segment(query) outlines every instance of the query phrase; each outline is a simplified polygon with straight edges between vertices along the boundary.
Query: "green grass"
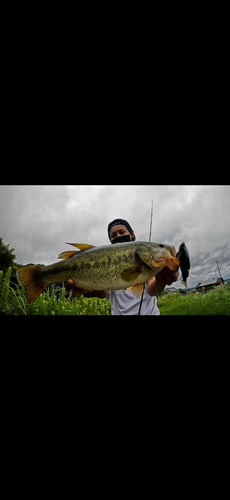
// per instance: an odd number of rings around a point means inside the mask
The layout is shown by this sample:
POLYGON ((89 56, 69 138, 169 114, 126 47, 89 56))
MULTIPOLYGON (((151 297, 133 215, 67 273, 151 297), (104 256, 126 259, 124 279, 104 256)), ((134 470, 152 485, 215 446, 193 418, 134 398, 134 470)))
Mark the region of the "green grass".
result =
MULTIPOLYGON (((82 296, 78 299, 70 300, 66 295, 66 290, 63 284, 59 287, 54 284, 40 295, 32 305, 28 305, 25 296, 24 289, 19 285, 12 284, 10 280, 12 270, 10 267, 5 274, 0 270, 0 313, 8 315, 111 315, 110 299, 100 299, 96 297, 86 298, 82 296)), ((161 315, 230 315, 230 284, 216 288, 206 294, 202 293, 196 294, 191 293, 186 295, 179 292, 172 294, 162 294, 157 300, 159 309, 161 315)))
POLYGON ((220 286, 206 293, 200 293, 196 294, 192 293, 188 294, 182 294, 178 292, 174 294, 163 294, 157 300, 161 315, 230 315, 230 288, 229 284, 224 286, 220 286))
POLYGON ((11 268, 9 268, 5 276, 3 276, 3 272, 0 270, 0 312, 7 315, 90 315, 111 315, 110 301, 107 299, 101 299, 94 297, 88 299, 82 296, 79 299, 75 298, 71 300, 65 296, 67 292, 63 284, 59 288, 53 284, 50 289, 46 289, 31 305, 28 305, 25 296, 24 289, 19 285, 12 287, 10 282, 11 268))

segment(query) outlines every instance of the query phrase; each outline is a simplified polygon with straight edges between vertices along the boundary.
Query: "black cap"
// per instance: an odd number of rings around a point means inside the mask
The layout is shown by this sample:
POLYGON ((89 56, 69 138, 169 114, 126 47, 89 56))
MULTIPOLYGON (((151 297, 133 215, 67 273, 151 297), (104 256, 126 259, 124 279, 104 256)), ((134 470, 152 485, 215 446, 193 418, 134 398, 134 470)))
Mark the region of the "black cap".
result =
POLYGON ((109 223, 108 228, 108 235, 110 240, 110 231, 113 226, 120 225, 118 224, 125 225, 131 234, 132 230, 132 229, 130 225, 126 220, 122 219, 117 219, 113 220, 113 221, 109 223))

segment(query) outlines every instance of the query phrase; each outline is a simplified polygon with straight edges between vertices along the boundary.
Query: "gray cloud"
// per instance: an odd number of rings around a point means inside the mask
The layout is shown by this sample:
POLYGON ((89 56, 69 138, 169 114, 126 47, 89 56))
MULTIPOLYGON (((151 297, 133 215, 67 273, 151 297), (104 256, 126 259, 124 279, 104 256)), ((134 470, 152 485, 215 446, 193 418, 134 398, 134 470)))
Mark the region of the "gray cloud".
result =
MULTIPOLYGON (((65 242, 77 242, 98 245, 109 244, 107 232, 108 223, 115 218, 120 217, 127 219, 133 228, 138 240, 148 240, 152 198, 154 203, 153 212, 152 241, 174 245, 177 250, 184 240, 190 252, 191 268, 188 286, 195 286, 199 281, 218 276, 215 270, 217 259, 223 276, 230 275, 230 186, 156 186, 152 185, 130 186, 123 185, 89 186, 38 186, 0 186, 0 207, 1 211, 0 234, 6 244, 15 249, 17 263, 25 264, 31 262, 49 264, 56 261, 59 253, 67 249, 65 242)), ((182 283, 178 282, 176 286, 180 287, 182 283)))

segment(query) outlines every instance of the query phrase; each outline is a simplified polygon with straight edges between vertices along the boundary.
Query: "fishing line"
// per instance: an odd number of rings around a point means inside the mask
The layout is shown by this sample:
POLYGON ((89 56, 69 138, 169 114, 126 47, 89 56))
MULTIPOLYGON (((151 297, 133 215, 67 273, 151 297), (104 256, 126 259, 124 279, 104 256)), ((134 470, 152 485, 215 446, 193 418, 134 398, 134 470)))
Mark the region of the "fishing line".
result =
POLYGON ((145 284, 144 282, 143 287, 143 291, 141 297, 140 305, 138 315, 140 315, 141 308, 143 299, 145 284))

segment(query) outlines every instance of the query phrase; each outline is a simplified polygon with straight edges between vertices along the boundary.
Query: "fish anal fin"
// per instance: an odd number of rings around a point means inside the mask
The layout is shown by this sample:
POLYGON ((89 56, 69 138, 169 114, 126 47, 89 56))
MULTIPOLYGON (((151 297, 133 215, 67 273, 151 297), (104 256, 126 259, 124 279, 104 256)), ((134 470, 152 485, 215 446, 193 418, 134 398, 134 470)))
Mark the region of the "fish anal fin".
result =
POLYGON ((74 255, 78 253, 78 251, 64 251, 66 252, 62 252, 60 255, 59 253, 58 259, 68 259, 70 258, 74 255))
POLYGON ((71 289, 70 293, 70 297, 71 299, 76 297, 80 297, 80 296, 85 294, 93 290, 88 290, 81 288, 75 287, 71 289))
POLYGON ((66 245, 67 244, 74 246, 78 248, 82 251, 90 248, 95 248, 95 246, 93 245, 84 244, 72 243, 67 243, 66 241, 66 245))
POLYGON ((135 281, 138 277, 140 275, 141 271, 136 265, 133 266, 125 270, 121 273, 121 277, 124 281, 131 282, 135 281))
POLYGON ((127 294, 129 292, 132 291, 134 295, 135 295, 137 299, 138 298, 140 297, 143 291, 143 283, 140 284, 139 284, 129 287, 126 291, 127 294))

